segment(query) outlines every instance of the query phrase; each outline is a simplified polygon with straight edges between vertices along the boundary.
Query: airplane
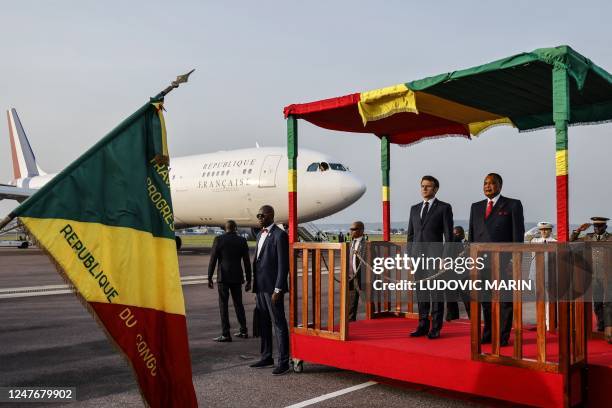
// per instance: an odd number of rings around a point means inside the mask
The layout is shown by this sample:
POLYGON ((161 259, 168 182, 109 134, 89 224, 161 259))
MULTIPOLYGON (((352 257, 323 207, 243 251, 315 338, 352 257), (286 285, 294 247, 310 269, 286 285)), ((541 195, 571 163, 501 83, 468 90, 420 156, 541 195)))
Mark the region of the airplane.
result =
MULTIPOLYGON (((256 216, 260 207, 265 204, 272 205, 275 210, 275 221, 280 224, 288 224, 287 188, 288 184, 287 153, 284 147, 258 147, 171 158, 170 165, 170 184, 176 229, 200 226, 223 226, 227 220, 232 219, 241 227, 257 228, 259 224, 256 216)), ((366 185, 344 165, 325 154, 306 149, 300 149, 297 162, 298 184, 298 222, 303 223, 329 216, 348 207, 359 199, 366 191, 366 185)), ((13 107, 7 113, 14 178, 6 184, 0 184, 0 199, 12 199, 22 202, 53 178, 56 174, 47 174, 38 166, 34 153, 16 111, 13 107)), ((179 237, 176 244, 181 246, 179 237)))

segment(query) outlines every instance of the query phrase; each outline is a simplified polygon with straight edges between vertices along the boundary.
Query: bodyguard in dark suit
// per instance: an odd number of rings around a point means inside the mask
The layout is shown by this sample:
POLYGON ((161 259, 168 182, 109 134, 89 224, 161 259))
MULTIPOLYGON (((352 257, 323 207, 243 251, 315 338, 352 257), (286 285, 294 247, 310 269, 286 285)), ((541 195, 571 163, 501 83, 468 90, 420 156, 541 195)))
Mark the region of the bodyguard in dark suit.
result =
MULTIPOLYGON (((409 256, 419 257, 423 254, 427 257, 440 257, 444 255, 442 248, 442 242, 452 243, 453 217, 451 204, 438 200, 435 196, 439 188, 439 181, 434 176, 423 176, 421 182, 421 193, 423 201, 411 207, 407 236, 409 256)), ((423 291, 417 290, 419 321, 417 329, 409 335, 413 338, 427 335, 429 339, 438 339, 443 324, 444 312, 444 294, 433 291, 423 291), (431 311, 432 322, 431 331, 428 317, 431 311)), ((422 280, 439 271, 422 268, 415 273, 416 280, 422 280)))
POLYGON ((272 366, 274 362, 272 355, 272 323, 274 323, 274 330, 278 349, 278 363, 272 373, 277 376, 289 372, 289 332, 284 310, 284 294, 288 292, 289 253, 288 234, 274 224, 274 210, 271 206, 265 205, 259 210, 257 217, 262 228, 257 237, 257 248, 253 264, 254 280, 254 291, 256 295, 256 303, 259 314, 259 319, 261 339, 261 359, 250 367, 259 368, 272 366))
MULTIPOLYGON (((495 173, 490 173, 484 178, 483 191, 486 199, 472 204, 470 213, 469 230, 469 242, 524 242, 524 221, 522 201, 501 196, 503 181, 500 175, 495 173)), ((507 346, 512 325, 513 306, 511 301, 503 301, 500 306, 500 342, 501 346, 507 346)), ((487 301, 481 303, 483 312, 484 324, 482 339, 483 344, 491 342, 491 303, 487 301)), ((511 275, 510 266, 511 257, 503 254, 500 258, 500 279, 509 279, 511 275)), ((482 279, 490 279, 490 268, 485 268, 485 275, 482 279)), ((502 294, 505 299, 509 297, 502 294)))
POLYGON ((248 245, 246 239, 236 234, 237 226, 234 220, 227 220, 225 227, 226 233, 220 236, 215 237, 212 248, 208 272, 208 285, 210 289, 214 289, 213 275, 218 262, 217 281, 222 328, 222 335, 213 340, 220 342, 231 342, 230 327, 228 311, 228 303, 230 292, 238 320, 240 326, 240 331, 234 335, 243 338, 248 338, 248 334, 244 307, 242 301, 242 285, 245 281, 241 262, 243 263, 246 274, 246 280, 245 291, 251 291, 251 268, 248 245))

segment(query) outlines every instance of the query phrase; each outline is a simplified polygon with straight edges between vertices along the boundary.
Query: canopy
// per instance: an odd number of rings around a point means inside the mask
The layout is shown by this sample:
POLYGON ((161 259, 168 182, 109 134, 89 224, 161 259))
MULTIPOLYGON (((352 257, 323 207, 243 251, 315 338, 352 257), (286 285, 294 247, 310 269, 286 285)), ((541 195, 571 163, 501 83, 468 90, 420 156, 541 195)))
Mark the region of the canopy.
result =
MULTIPOLYGON (((554 126, 553 107, 554 70, 564 70, 569 78, 569 104, 561 115, 569 114, 568 124, 595 123, 612 120, 612 75, 572 49, 568 46, 560 46, 553 48, 543 48, 505 58, 486 64, 375 90, 307 103, 290 105, 284 108, 285 117, 301 118, 321 127, 333 130, 374 134, 388 137, 391 143, 410 144, 426 138, 445 136, 476 136, 493 125, 511 125, 522 131, 554 126)), ((567 85, 559 82, 560 87, 567 85)))

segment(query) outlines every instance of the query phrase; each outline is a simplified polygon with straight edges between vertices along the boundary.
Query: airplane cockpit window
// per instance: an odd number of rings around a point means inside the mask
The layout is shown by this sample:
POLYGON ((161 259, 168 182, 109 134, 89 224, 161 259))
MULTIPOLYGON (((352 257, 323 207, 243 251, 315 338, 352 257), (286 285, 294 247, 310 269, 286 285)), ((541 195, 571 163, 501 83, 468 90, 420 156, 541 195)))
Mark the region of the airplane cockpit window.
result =
POLYGON ((319 171, 323 172, 332 169, 330 170, 341 171, 348 171, 348 168, 347 168, 343 165, 339 163, 315 162, 316 163, 311 163, 307 168, 307 172, 315 172, 319 171))

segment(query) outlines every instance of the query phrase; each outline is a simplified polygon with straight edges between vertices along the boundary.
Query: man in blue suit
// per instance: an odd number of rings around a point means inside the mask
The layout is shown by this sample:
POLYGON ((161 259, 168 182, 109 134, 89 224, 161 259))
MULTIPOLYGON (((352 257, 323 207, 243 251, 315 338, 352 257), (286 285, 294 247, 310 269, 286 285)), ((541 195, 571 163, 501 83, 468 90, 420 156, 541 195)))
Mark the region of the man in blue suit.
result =
MULTIPOLYGON (((416 258, 421 254, 434 258, 444 256, 444 247, 443 242, 448 243, 452 242, 453 226, 453 214, 451 205, 438 199, 436 195, 440 185, 438 180, 434 176, 426 175, 422 177, 420 188, 421 190, 422 201, 411 207, 408 227, 407 238, 409 255, 416 258)), ((410 337, 417 337, 426 336, 431 340, 439 338, 443 323, 444 307, 444 292, 419 290, 417 294, 419 322, 416 330, 410 333, 410 337), (431 311, 431 331, 429 317, 431 311)), ((421 281, 437 273, 439 270, 424 268, 415 273, 415 279, 421 281)))
POLYGON ((261 338, 261 359, 250 367, 261 368, 273 366, 274 362, 272 355, 272 321, 274 325, 274 330, 278 349, 278 363, 273 371, 273 375, 281 375, 289 372, 289 332, 284 310, 284 294, 288 292, 289 253, 288 236, 286 232, 274 224, 274 209, 268 205, 263 205, 256 216, 262 229, 257 236, 257 248, 253 265, 254 281, 253 290, 256 294, 256 305, 259 315, 259 322, 261 338))

